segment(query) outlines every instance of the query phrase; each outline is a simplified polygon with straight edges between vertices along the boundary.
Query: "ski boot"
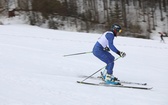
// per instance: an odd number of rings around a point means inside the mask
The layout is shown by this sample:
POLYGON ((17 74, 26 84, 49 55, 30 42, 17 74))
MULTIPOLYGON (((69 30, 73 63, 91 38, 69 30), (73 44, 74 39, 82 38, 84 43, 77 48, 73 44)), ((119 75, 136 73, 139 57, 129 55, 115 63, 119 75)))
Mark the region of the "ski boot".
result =
MULTIPOLYGON (((101 77, 104 82, 105 80, 106 74, 103 74, 103 72, 101 72, 101 77)), ((112 76, 112 78, 114 81, 118 81, 120 80, 116 77, 112 76)))
POLYGON ((117 81, 118 79, 116 81, 116 77, 112 76, 114 75, 106 74, 105 79, 105 83, 108 84, 116 85, 120 85, 122 84, 117 81))

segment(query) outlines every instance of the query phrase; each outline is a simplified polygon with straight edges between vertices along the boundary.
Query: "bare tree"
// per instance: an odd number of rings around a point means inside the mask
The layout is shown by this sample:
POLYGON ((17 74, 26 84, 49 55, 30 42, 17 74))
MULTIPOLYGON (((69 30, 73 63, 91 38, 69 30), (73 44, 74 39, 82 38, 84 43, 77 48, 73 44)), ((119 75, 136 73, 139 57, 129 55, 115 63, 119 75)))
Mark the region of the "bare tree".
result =
POLYGON ((122 13, 124 25, 125 28, 127 28, 127 21, 126 10, 125 3, 126 5, 125 0, 121 0, 122 8, 122 13))
POLYGON ((155 25, 156 21, 155 23, 156 19, 155 20, 156 17, 155 16, 156 4, 154 3, 156 3, 156 0, 155 1, 155 2, 152 2, 151 3, 151 7, 152 17, 151 15, 152 19, 152 25, 153 23, 152 28, 154 31, 155 29, 156 23, 155 25))
POLYGON ((94 13, 94 20, 97 24, 99 21, 98 8, 97 1, 97 0, 92 0, 92 5, 94 13))
POLYGON ((103 0, 104 13, 104 19, 106 24, 109 20, 108 13, 109 15, 108 11, 108 7, 107 0, 103 0))
POLYGON ((139 7, 142 8, 142 0, 138 0, 139 2, 139 7))
POLYGON ((163 21, 164 20, 163 15, 162 4, 162 0, 159 0, 159 6, 161 19, 159 20, 163 21))
POLYGON ((167 9, 166 4, 166 0, 163 0, 162 4, 163 3, 164 12, 166 12, 167 9))
POLYGON ((0 0, 0 14, 3 15, 7 15, 8 8, 7 4, 9 3, 5 0, 0 0))

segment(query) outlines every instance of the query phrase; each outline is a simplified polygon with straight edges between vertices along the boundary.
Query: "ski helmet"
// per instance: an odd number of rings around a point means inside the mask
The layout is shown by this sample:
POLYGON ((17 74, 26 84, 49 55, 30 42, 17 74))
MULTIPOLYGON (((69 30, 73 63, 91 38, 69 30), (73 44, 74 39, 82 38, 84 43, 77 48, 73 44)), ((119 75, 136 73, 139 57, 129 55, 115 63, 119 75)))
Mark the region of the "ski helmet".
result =
POLYGON ((116 35, 117 32, 121 33, 122 29, 121 31, 121 26, 117 24, 113 24, 111 27, 111 31, 113 31, 116 35))

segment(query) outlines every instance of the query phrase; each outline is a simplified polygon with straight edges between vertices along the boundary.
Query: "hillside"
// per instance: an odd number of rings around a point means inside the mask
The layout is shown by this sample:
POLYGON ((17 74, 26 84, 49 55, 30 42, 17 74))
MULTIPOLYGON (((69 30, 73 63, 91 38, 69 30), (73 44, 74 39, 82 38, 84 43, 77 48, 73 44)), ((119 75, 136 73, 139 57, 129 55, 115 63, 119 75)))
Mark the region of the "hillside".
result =
MULTIPOLYGON (((77 84, 76 80, 82 80, 81 76, 86 76, 91 74, 105 65, 91 54, 79 55, 80 56, 63 57, 63 55, 68 54, 89 51, 91 51, 93 46, 100 34, 94 34, 70 32, 45 29, 33 26, 23 25, 1 25, 0 28, 0 83, 1 83, 0 90, 0 105, 111 105, 109 104, 118 105, 167 105, 168 103, 167 96, 168 98, 168 86, 167 82, 168 78, 168 68, 167 64, 168 60, 168 45, 159 42, 159 40, 148 40, 131 38, 121 37, 117 37, 115 40, 115 44, 118 49, 127 53, 126 58, 119 59, 115 62, 114 73, 115 76, 122 80, 136 82, 147 82, 149 87, 150 86, 154 88, 151 90, 142 90, 128 89, 104 87, 93 86, 77 84)), ((96 80, 89 79, 86 81, 94 81, 96 80)), ((93 76, 99 76, 99 73, 93 76)), ((115 53, 114 57, 118 57, 115 53)))

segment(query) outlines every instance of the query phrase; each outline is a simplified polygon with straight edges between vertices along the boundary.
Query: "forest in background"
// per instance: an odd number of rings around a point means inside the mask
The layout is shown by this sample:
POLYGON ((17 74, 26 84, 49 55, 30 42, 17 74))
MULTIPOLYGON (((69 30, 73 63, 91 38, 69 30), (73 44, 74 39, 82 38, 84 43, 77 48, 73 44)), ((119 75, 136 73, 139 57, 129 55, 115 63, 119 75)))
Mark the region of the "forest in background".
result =
POLYGON ((162 31, 168 33, 168 0, 0 0, 0 16, 6 16, 11 17, 24 14, 29 20, 29 24, 34 25, 40 26, 46 24, 48 28, 65 30, 66 29, 72 30, 74 29, 79 32, 96 32, 98 33, 103 32, 109 29, 113 23, 121 24, 123 31, 122 35, 146 38, 150 38, 150 33, 157 28, 157 20, 163 21, 163 27, 164 27, 162 31))

